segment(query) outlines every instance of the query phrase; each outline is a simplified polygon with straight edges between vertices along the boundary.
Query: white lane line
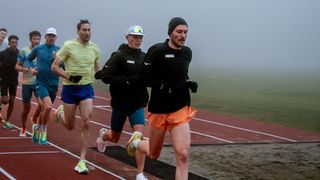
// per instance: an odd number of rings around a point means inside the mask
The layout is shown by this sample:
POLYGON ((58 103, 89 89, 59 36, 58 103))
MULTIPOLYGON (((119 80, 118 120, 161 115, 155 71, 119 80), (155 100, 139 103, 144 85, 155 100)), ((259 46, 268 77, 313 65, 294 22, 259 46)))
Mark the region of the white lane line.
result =
POLYGON ((206 137, 211 138, 222 141, 229 143, 233 143, 235 142, 223 139, 213 136, 205 134, 198 132, 192 131, 190 130, 191 133, 196 134, 201 136, 205 136, 206 137))
POLYGON ((112 110, 110 109, 106 109, 108 108, 96 106, 97 109, 107 110, 106 111, 112 112, 112 110))
POLYGON ((12 176, 6 171, 2 168, 0 166, 0 172, 10 179, 11 180, 17 180, 12 176))
POLYGON ((226 127, 240 130, 253 133, 259 134, 272 137, 288 141, 293 142, 298 142, 295 140, 291 139, 275 135, 259 131, 252 130, 250 129, 242 128, 226 124, 216 122, 203 119, 199 118, 194 118, 194 119, 204 122, 208 123, 222 126, 226 127))
MULTIPOLYGON (((31 101, 31 104, 36 105, 38 105, 38 103, 31 101)), ((16 96, 16 100, 17 99, 22 101, 22 98, 16 96)))
POLYGON ((22 152, 24 151, 20 152, 16 151, 17 152, 0 152, 0 155, 11 155, 24 154, 22 155, 27 154, 56 154, 60 152, 58 151, 26 151, 22 152))
MULTIPOLYGON (((122 177, 117 175, 118 174, 114 174, 114 173, 103 168, 87 160, 86 161, 87 163, 96 168, 104 172, 122 180, 124 180, 126 179, 122 177)), ((80 157, 65 149, 48 141, 48 144, 60 150, 61 151, 62 151, 78 159, 80 159, 80 157)), ((18 129, 20 129, 20 128, 16 126, 13 124, 14 127, 18 129)), ((27 134, 32 135, 30 132, 27 132, 27 134)), ((78 118, 80 118, 79 116, 78 118)))
POLYGON ((105 100, 110 100, 110 98, 107 98, 95 95, 94 97, 97 98, 105 100))
POLYGON ((108 105, 97 105, 93 107, 97 108, 110 108, 112 106, 108 105))

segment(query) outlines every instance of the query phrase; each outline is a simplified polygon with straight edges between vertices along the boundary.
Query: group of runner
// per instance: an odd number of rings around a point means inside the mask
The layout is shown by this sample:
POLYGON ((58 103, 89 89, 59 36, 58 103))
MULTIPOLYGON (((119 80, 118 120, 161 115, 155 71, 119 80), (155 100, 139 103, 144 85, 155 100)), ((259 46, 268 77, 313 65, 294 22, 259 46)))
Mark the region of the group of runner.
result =
POLYGON ((192 58, 192 50, 185 45, 188 31, 188 25, 185 20, 179 17, 175 17, 170 20, 168 27, 169 38, 165 42, 152 45, 145 54, 140 48, 145 34, 143 27, 136 25, 130 26, 125 35, 127 43, 120 45, 117 51, 113 53, 101 70, 99 70, 100 48, 91 41, 91 23, 87 20, 81 20, 77 25, 77 38, 64 42, 61 48, 55 44, 57 37, 57 32, 55 28, 48 28, 45 33, 45 43, 40 45, 41 34, 37 31, 29 32, 30 44, 19 52, 17 48, 18 37, 9 37, 8 48, 0 52, 1 84, 1 103, 9 103, 7 110, 7 116, 3 123, 3 127, 8 128, 13 127, 9 122, 18 83, 18 71, 23 72, 22 96, 24 109, 21 115, 22 127, 19 136, 26 136, 26 122, 31 106, 31 97, 33 92, 37 98, 38 106, 32 117, 32 142, 42 144, 47 144, 47 126, 48 120, 60 121, 66 129, 70 130, 74 128, 76 110, 78 106, 81 118, 81 142, 80 159, 74 170, 81 174, 89 173, 85 158, 89 142, 91 116, 92 118, 94 91, 92 86, 94 79, 101 79, 104 83, 109 84, 112 111, 111 120, 111 129, 102 128, 96 141, 97 151, 105 152, 108 141, 117 143, 120 138, 126 118, 128 117, 133 133, 126 146, 128 155, 135 156, 137 167, 136 179, 147 179, 143 173, 145 158, 157 159, 160 155, 166 131, 169 131, 176 157, 176 179, 188 179, 188 156, 190 145, 190 133, 189 122, 197 111, 191 107, 190 91, 196 93, 198 87, 197 83, 190 80, 188 73, 189 65, 192 58), (61 94, 63 104, 59 106, 55 112, 51 112, 58 89, 59 77, 63 77, 63 86, 61 94), (149 139, 143 138, 145 123, 144 109, 148 105, 149 135, 149 139), (7 82, 8 73, 14 74, 16 81, 7 82), (151 87, 151 94, 149 99, 147 87, 151 87), (2 74, 3 68, 11 69, 6 71, 2 74), (9 99, 7 94, 9 90, 9 99))

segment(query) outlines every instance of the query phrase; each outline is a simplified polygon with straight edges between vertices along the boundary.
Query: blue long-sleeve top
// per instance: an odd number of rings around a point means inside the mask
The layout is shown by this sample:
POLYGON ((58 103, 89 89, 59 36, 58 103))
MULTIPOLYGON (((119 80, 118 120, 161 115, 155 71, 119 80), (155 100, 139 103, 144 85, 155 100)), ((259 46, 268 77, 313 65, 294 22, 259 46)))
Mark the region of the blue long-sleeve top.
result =
POLYGON ((36 77, 36 84, 43 84, 49 86, 58 85, 59 81, 59 76, 55 74, 55 73, 51 71, 51 66, 55 58, 55 53, 61 48, 58 46, 54 45, 48 46, 47 44, 44 44, 37 46, 33 49, 29 55, 26 60, 30 62, 29 64, 33 69, 34 67, 33 63, 31 63, 35 58, 37 58, 37 63, 35 66, 37 69, 38 73, 36 77))

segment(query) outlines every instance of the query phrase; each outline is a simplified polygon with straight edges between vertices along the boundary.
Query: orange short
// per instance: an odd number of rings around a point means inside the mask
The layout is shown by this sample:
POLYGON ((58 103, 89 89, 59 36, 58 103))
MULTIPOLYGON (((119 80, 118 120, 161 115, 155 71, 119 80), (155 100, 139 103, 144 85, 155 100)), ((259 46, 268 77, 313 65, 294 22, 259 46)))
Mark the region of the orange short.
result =
POLYGON ((158 114, 150 113, 150 111, 147 115, 147 119, 149 120, 149 124, 154 127, 157 128, 171 131, 173 128, 182 124, 188 122, 194 117, 197 110, 193 108, 190 106, 186 106, 182 108, 175 112, 170 113, 158 114))

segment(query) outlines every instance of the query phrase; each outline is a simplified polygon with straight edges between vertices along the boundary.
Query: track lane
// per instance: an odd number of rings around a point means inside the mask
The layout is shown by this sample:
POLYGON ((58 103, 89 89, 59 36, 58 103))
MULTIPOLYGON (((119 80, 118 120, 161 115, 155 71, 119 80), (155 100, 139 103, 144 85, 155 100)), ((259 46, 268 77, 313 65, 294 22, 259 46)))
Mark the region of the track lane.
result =
MULTIPOLYGON (((195 118, 190 122, 191 134, 191 145, 202 144, 222 144, 245 143, 293 142, 310 141, 320 141, 320 135, 316 133, 311 133, 306 131, 258 122, 232 117, 228 117, 213 113, 201 110, 199 112, 195 118)), ((74 131, 66 131, 61 125, 53 122, 49 122, 48 127, 48 140, 57 146, 65 149, 76 157, 79 155, 80 143, 80 126, 78 113, 77 111, 76 126, 74 131)), ((91 135, 89 141, 89 146, 91 147, 95 147, 95 141, 98 135, 99 129, 103 127, 110 128, 108 125, 110 125, 111 108, 109 104, 110 99, 106 92, 95 92, 93 119, 91 123, 91 135)), ((89 148, 87 155, 87 159, 95 164, 104 168, 108 171, 113 172, 118 175, 120 174, 125 178, 131 178, 135 176, 135 168, 99 153, 93 149, 89 148)), ((12 120, 14 124, 20 125, 20 115, 22 106, 21 99, 21 91, 18 90, 14 113, 12 120)), ((124 146, 131 135, 131 129, 129 123, 127 122, 124 128, 123 135, 120 140, 119 145, 124 146)), ((58 96, 53 105, 54 110, 60 105, 61 101, 60 97, 58 96)), ((169 134, 167 132, 165 139, 165 145, 171 145, 169 134)), ((36 104, 34 97, 32 103, 32 110, 31 114, 34 112, 36 104)), ((67 167, 68 171, 70 172, 76 163, 77 157, 75 162, 67 167)), ((32 129, 29 120, 27 126, 30 131, 32 129)), ((10 141, 13 141, 13 137, 19 135, 17 130, 10 141)), ((107 148, 118 144, 109 143, 107 148)), ((144 133, 148 136, 148 127, 144 133)), ((149 178, 154 179, 151 175, 147 175, 149 178)), ((61 93, 59 89, 58 95, 61 93)))

